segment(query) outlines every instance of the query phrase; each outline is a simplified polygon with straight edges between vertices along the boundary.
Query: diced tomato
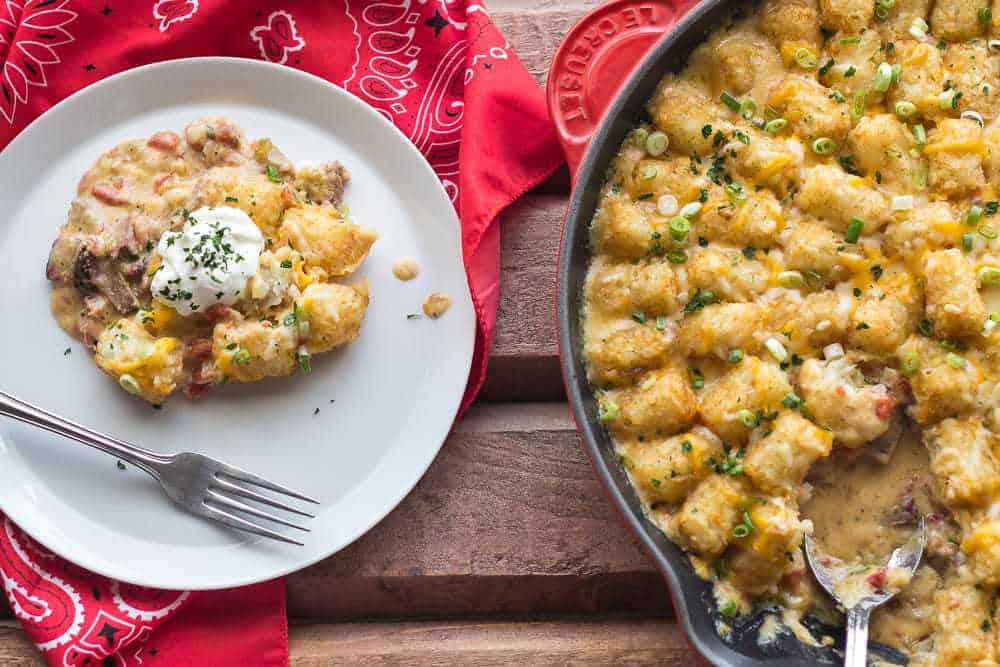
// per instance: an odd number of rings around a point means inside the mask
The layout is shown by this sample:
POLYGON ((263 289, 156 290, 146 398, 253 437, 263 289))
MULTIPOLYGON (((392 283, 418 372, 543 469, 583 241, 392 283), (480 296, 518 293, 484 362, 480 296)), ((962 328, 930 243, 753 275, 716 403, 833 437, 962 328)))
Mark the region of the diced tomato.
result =
POLYGON ((888 394, 876 399, 874 407, 876 415, 883 421, 890 419, 895 409, 897 401, 891 394, 888 394))
POLYGON ((867 577, 868 584, 875 590, 879 591, 884 590, 888 580, 885 568, 881 568, 867 577))
POLYGON ((175 152, 180 143, 180 137, 177 133, 168 131, 154 133, 147 142, 148 146, 161 151, 168 152, 175 152))
POLYGON ((842 397, 846 396, 846 390, 844 386, 842 385, 838 385, 835 390, 835 392, 838 396, 842 397))
POLYGON ((106 182, 99 182, 93 186, 91 193, 95 198, 102 202, 111 206, 120 206, 128 203, 128 199, 124 197, 120 188, 106 182))

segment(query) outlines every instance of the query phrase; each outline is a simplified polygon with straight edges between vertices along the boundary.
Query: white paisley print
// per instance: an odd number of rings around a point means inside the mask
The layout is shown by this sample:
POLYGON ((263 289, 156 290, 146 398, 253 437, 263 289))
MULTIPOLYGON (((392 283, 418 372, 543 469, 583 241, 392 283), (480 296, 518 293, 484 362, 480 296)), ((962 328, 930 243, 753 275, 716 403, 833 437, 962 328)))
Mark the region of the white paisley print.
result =
POLYGON ((45 88, 48 84, 48 69, 60 63, 59 48, 76 41, 67 28, 79 15, 66 7, 70 0, 30 0, 20 3, 9 0, 0 0, 0 61, 2 65, 0 72, 0 116, 12 125, 20 106, 26 104, 33 88, 45 88))

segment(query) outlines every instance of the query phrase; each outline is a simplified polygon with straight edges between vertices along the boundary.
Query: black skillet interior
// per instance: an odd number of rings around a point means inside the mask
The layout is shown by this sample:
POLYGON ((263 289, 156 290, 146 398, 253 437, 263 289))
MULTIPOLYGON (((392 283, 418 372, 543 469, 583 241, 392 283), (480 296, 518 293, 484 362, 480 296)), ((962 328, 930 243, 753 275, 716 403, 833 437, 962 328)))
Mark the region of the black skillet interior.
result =
MULTIPOLYGON (((691 52, 716 28, 735 20, 748 6, 727 0, 704 0, 655 46, 623 86, 602 121, 581 164, 570 201, 559 260, 558 309, 562 366, 568 395, 587 448, 603 484, 627 523, 653 556, 671 588, 676 614, 698 651, 715 665, 748 666, 768 665, 794 667, 821 664, 843 664, 842 640, 834 647, 809 647, 787 634, 763 647, 758 644, 756 631, 768 610, 764 607, 737 621, 732 637, 723 641, 716 630, 717 618, 710 585, 696 576, 686 556, 643 516, 640 503, 614 453, 612 443, 596 417, 596 404, 582 363, 580 321, 582 289, 589 259, 588 231, 606 173, 626 134, 645 117, 645 105, 665 72, 681 70, 691 52)), ((887 647, 872 646, 872 652, 890 662, 905 663, 905 657, 887 647)), ((813 632, 841 638, 841 630, 806 621, 813 632)))

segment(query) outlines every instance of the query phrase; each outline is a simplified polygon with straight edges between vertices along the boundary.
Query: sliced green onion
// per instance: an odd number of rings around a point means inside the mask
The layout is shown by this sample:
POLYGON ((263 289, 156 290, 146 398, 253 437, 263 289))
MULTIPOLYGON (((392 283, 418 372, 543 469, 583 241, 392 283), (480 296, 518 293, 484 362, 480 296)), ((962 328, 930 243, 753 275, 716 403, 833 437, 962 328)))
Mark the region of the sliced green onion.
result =
POLYGON ((739 101, 727 92, 723 91, 720 96, 720 100, 734 112, 739 112, 741 105, 739 101))
POLYGON ((979 206, 972 206, 969 210, 966 217, 966 224, 970 226, 976 226, 980 222, 983 215, 983 208, 979 206))
POLYGON ((740 421, 744 426, 751 429, 756 427, 758 421, 753 412, 747 409, 741 409, 737 414, 740 421))
POLYGON ((801 288, 804 284, 804 280, 802 274, 797 271, 783 271, 778 274, 777 280, 780 286, 787 289, 796 289, 801 288))
POLYGON ((124 374, 119 377, 119 385, 128 393, 136 395, 140 393, 140 386, 137 380, 131 374, 124 374))
POLYGON ((633 130, 631 138, 634 145, 640 148, 645 148, 645 143, 649 135, 649 131, 646 128, 640 127, 633 130))
POLYGON ((874 9, 874 15, 876 19, 880 21, 884 21, 888 19, 889 15, 889 9, 885 7, 877 2, 874 9))
POLYGON ((807 270, 803 273, 806 285, 811 291, 819 291, 825 288, 825 281, 821 274, 813 270, 807 270))
POLYGON ((300 346, 297 355, 298 364, 301 371, 305 373, 311 373, 311 355, 305 346, 300 346))
POLYGON ((729 352, 728 359, 729 363, 738 363, 743 360, 744 354, 742 350, 737 347, 729 352))
POLYGON ((984 266, 978 271, 978 276, 981 283, 986 286, 995 286, 1000 284, 1000 268, 989 266, 984 266))
POLYGON ((863 118, 866 105, 866 92, 863 90, 859 90, 854 93, 852 100, 850 111, 851 117, 858 121, 862 116, 863 118))
POLYGON ((842 45, 851 45, 858 44, 862 41, 860 36, 850 36, 839 39, 839 43, 842 45))
POLYGON ((949 352, 946 358, 948 365, 956 369, 964 369, 967 363, 965 359, 959 355, 953 352, 949 352))
POLYGON ((309 315, 303 306, 296 304, 293 312, 297 326, 299 335, 303 337, 308 336, 310 329, 309 315))
POLYGON ((971 252, 973 248, 974 236, 973 232, 965 232, 962 237, 962 247, 964 252, 971 252))
POLYGON ((825 137, 821 137, 814 140, 811 145, 812 151, 819 155, 828 155, 836 150, 836 144, 832 139, 825 137))
POLYGON ((990 7, 980 7, 977 12, 977 17, 980 23, 989 24, 992 20, 992 11, 990 7))
POLYGON ((677 264, 681 264, 686 263, 688 258, 686 252, 682 250, 670 250, 665 253, 665 256, 670 263, 677 264))
POLYGON ((949 89, 938 94, 938 98, 937 99, 939 108, 944 109, 955 108, 959 92, 954 89, 949 89))
POLYGON ((752 98, 748 97, 741 101, 738 112, 741 117, 748 120, 753 117, 757 109, 757 104, 752 98))
POLYGON ((792 392, 785 395, 781 402, 782 405, 790 409, 798 409, 804 404, 804 400, 799 397, 793 392, 792 392))
POLYGON ((897 84, 901 76, 902 68, 901 64, 896 63, 891 65, 891 84, 897 84))
MULTIPOLYGON (((747 537, 751 532, 749 527, 742 523, 738 524, 732 528, 732 535, 737 538, 741 539, 747 537)), ((722 609, 720 609, 720 613, 722 613, 722 609)))
POLYGON ((992 240, 997 238, 997 233, 993 227, 989 225, 983 225, 979 227, 978 232, 980 235, 987 239, 992 240))
POLYGON ((922 40, 926 37, 929 27, 925 20, 919 17, 915 17, 911 23, 909 30, 909 34, 917 40, 922 40))
POLYGON ((702 203, 695 201, 687 204, 680 209, 680 215, 689 219, 698 215, 702 208, 702 203))
POLYGON ((776 338, 770 337, 765 342, 765 347, 777 361, 782 362, 786 360, 788 356, 787 351, 783 345, 776 338))
POLYGON ((920 165, 915 169, 912 180, 914 188, 921 189, 927 188, 929 171, 927 165, 920 165))
POLYGON ((644 324, 647 318, 645 312, 641 310, 634 310, 631 316, 633 320, 640 324, 644 324))
POLYGON ((886 92, 889 88, 892 82, 892 68, 890 64, 883 62, 877 68, 872 84, 872 88, 878 92, 886 92))
POLYGON ((849 223, 845 236, 845 240, 849 243, 857 243, 864 227, 864 222, 860 219, 856 218, 852 218, 849 223))
POLYGON ((779 133, 788 125, 788 121, 783 118, 777 118, 767 122, 764 127, 765 132, 773 135, 779 133))
POLYGON ((644 180, 652 180, 656 178, 659 173, 659 169, 655 166, 650 165, 646 165, 641 169, 640 173, 640 177, 644 180))
POLYGON ((926 145, 927 141, 927 137, 926 130, 922 124, 915 124, 911 129, 913 135, 917 145, 926 145))
POLYGON ((667 327, 669 321, 666 316, 657 316, 656 321, 656 329, 659 331, 665 331, 667 327))
POLYGON ((895 104, 894 109, 897 116, 904 119, 909 117, 916 113, 917 109, 914 103, 907 101, 900 101, 895 104))
POLYGON ((684 217, 679 216, 672 218, 669 222, 669 232, 672 239, 679 242, 684 241, 687 239, 691 229, 691 223, 684 217))
POLYGON ((619 407, 613 402, 609 400, 605 400, 599 405, 598 414, 599 420, 604 423, 608 423, 614 420, 619 415, 619 407))
POLYGON ((244 364, 249 362, 251 358, 250 352, 248 350, 240 348, 232 357, 233 363, 240 364, 244 364))
POLYGON ((656 131, 649 134, 645 143, 646 151, 652 156, 659 156, 665 153, 669 146, 669 139, 664 132, 656 131))
POLYGON ((271 181, 275 183, 281 183, 282 181, 279 170, 277 166, 273 164, 267 164, 265 169, 267 177, 271 181))
POLYGON ((747 198, 747 196, 742 185, 735 182, 727 184, 724 189, 728 197, 732 203, 737 204, 744 202, 747 198))
POLYGON ((659 197, 656 204, 657 211, 660 215, 667 216, 673 215, 677 212, 678 204, 676 197, 668 194, 664 194, 659 197))
POLYGON ((917 352, 911 351, 907 351, 902 354, 900 362, 900 367, 903 374, 909 376, 914 374, 920 369, 920 358, 917 352))
POLYGON ((693 368, 689 368, 689 375, 692 388, 699 390, 704 388, 705 381, 703 373, 699 369, 691 367, 693 368))
POLYGON ((804 69, 812 69, 816 67, 818 63, 817 56, 809 49, 804 47, 800 47, 795 50, 793 57, 797 64, 804 69))

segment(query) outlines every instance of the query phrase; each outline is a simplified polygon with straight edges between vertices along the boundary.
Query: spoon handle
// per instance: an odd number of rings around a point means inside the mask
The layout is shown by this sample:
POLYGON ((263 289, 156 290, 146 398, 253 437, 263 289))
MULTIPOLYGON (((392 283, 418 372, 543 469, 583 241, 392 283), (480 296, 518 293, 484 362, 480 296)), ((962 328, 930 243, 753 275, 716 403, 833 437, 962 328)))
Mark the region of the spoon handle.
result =
POLYGON ((869 628, 870 609, 858 605, 847 612, 847 635, 845 655, 845 667, 865 667, 867 663, 867 647, 869 628))

